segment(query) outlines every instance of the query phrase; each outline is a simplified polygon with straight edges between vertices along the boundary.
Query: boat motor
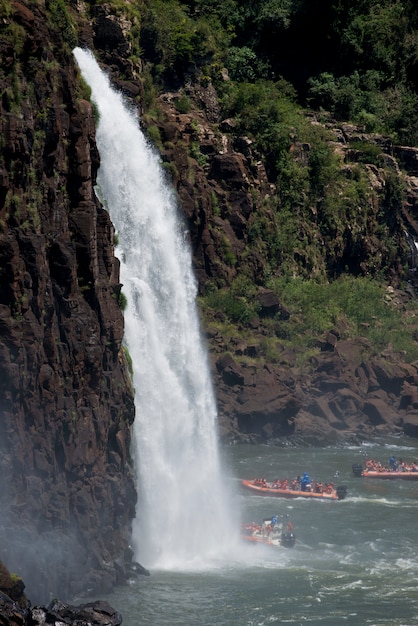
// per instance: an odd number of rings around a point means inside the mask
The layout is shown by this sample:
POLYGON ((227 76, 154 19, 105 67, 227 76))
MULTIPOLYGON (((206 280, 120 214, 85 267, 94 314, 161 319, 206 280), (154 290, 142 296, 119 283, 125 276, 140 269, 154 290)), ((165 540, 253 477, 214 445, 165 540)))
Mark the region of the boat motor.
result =
POLYGON ((286 531, 282 533, 280 542, 281 546, 285 547, 290 548, 294 547, 296 539, 294 533, 291 531, 286 531))
POLYGON ((338 500, 344 500, 347 494, 347 487, 343 485, 342 486, 338 486, 336 489, 338 500))
POLYGON ((356 463, 352 465, 352 470, 355 477, 360 477, 362 476, 363 468, 361 464, 356 463))

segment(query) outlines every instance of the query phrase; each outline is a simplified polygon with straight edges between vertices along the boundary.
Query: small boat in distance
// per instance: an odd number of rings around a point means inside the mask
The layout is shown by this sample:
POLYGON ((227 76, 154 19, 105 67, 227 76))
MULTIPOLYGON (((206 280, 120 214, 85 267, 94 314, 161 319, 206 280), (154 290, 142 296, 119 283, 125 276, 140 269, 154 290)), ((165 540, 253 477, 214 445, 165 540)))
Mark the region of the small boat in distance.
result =
POLYGON ((291 548, 295 546, 296 538, 293 529, 293 524, 289 521, 285 524, 279 520, 279 516, 272 516, 272 518, 264 519, 261 524, 250 523, 241 525, 241 538, 247 542, 271 546, 291 548))
POLYGON ((365 467, 359 463, 352 464, 352 469, 354 476, 366 478, 375 478, 392 480, 397 479, 418 481, 418 467, 414 460, 412 463, 406 463, 401 459, 397 461, 394 457, 390 457, 388 465, 384 465, 379 461, 369 459, 365 461, 365 467))
POLYGON ((322 500, 341 500, 345 499, 347 492, 347 486, 339 486, 335 488, 332 483, 310 483, 302 490, 300 483, 292 484, 295 482, 281 481, 277 481, 269 482, 262 478, 249 480, 245 479, 241 481, 242 486, 256 495, 263 495, 287 498, 298 498, 298 497, 322 500))

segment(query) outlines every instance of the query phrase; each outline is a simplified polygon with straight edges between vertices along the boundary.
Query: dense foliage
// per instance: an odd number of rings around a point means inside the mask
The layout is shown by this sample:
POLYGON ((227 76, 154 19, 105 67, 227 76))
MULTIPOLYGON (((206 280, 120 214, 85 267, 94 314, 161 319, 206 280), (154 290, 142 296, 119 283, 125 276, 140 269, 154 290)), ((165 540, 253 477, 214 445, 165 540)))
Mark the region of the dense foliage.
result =
POLYGON ((336 0, 201 0, 170 1, 155 0, 145 3, 141 44, 146 55, 154 64, 154 73, 168 81, 182 82, 186 74, 200 69, 214 77, 219 62, 225 63, 233 81, 253 83, 260 79, 278 80, 283 78, 295 87, 300 103, 323 108, 340 118, 363 122, 369 130, 394 133, 400 141, 416 144, 418 140, 418 14, 414 0, 359 0, 347 3, 336 0))
POLYGON ((258 211, 250 226, 249 241, 269 262, 268 272, 286 274, 318 272, 334 278, 346 271, 359 275, 369 273, 383 277, 397 259, 404 265, 399 209, 403 182, 388 171, 386 197, 380 199, 380 211, 374 215, 375 199, 361 162, 382 166, 372 144, 360 146, 363 156, 357 157, 359 166, 350 170, 349 177, 329 147, 329 139, 323 129, 310 125, 301 113, 301 107, 329 112, 334 118, 361 124, 367 132, 384 133, 395 142, 418 145, 418 16, 413 2, 361 0, 347 4, 337 0, 184 0, 151 0, 144 5, 141 17, 140 41, 143 57, 156 85, 182 90, 188 81, 212 81, 219 93, 223 118, 235 118, 235 135, 249 135, 264 161, 269 178, 276 186, 277 196, 266 210, 258 211), (382 241, 379 264, 364 263, 366 234, 382 241), (296 143, 310 145, 309 163, 302 163, 290 153, 296 143), (315 240, 325 242, 326 258, 318 265, 319 252, 315 240), (230 81, 221 80, 221 68, 228 68, 230 81), (303 247, 303 262, 294 252, 303 247))

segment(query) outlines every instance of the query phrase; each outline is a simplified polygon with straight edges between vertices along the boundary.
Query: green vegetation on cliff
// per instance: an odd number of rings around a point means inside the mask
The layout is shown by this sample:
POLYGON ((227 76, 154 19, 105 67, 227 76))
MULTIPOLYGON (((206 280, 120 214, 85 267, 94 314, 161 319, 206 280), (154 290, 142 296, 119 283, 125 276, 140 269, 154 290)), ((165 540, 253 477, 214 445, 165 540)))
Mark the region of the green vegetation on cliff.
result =
MULTIPOLYGON (((216 90, 220 119, 232 120, 227 131, 232 142, 248 136, 253 154, 263 162, 272 193, 260 195, 253 191, 253 209, 246 225, 245 251, 239 256, 222 233, 218 253, 229 270, 207 280, 202 291, 205 311, 223 310, 227 318, 248 326, 255 312, 253 295, 259 286, 272 288, 290 309, 302 292, 325 297, 343 312, 348 305, 339 285, 364 286, 363 280, 403 287, 408 276, 408 249, 402 212, 406 196, 404 176, 384 143, 418 145, 418 15, 413 0, 357 0, 348 4, 333 0, 150 0, 143 2, 110 1, 104 10, 100 2, 90 0, 79 13, 65 0, 49 0, 46 4, 49 28, 61 32, 69 51, 83 29, 83 19, 97 20, 110 5, 117 19, 127 18, 125 60, 118 69, 121 80, 129 79, 133 67, 143 86, 141 102, 151 138, 162 151, 171 141, 161 139, 156 122, 160 117, 158 93, 174 91, 178 113, 185 113, 199 104, 190 97, 190 85, 213 86, 216 90), (343 155, 335 147, 335 135, 330 128, 342 120, 361 129, 343 155), (380 187, 370 183, 377 170, 380 187)), ((27 55, 23 30, 13 22, 3 32, 14 52, 16 79, 2 93, 4 110, 19 110, 22 94, 18 69, 21 55, 27 55)), ((306 309, 305 324, 311 323, 311 330, 289 324, 281 330, 288 338, 305 332, 307 344, 311 343, 310 335, 328 330, 331 322, 325 318, 318 325, 306 309)), ((348 325, 351 332, 369 336, 379 348, 382 342, 367 327, 387 328, 385 324, 357 323, 355 314, 348 325)), ((190 142, 189 155, 203 169, 208 156, 201 152, 197 136, 190 142)), ((216 194, 212 193, 212 217, 226 217, 216 194)), ((97 40, 98 47, 111 51, 111 42, 97 40)), ((5 16, 11 15, 12 5, 6 1, 2 9, 5 16)), ((167 163, 167 170, 176 176, 176 163, 167 163)), ((374 316, 387 314, 376 305, 374 316)), ((193 219, 199 229, 197 209, 193 219)))
POLYGON ((403 180, 384 159, 382 147, 364 138, 352 146, 353 162, 347 167, 331 146, 331 134, 325 130, 325 125, 313 124, 307 113, 311 107, 322 120, 344 120, 359 125, 363 133, 383 133, 389 142, 418 144, 418 20, 414 3, 390 0, 353 2, 345 9, 338 1, 286 0, 259 0, 249 3, 243 0, 216 1, 198 0, 164 2, 151 0, 140 7, 140 48, 146 70, 152 78, 153 90, 178 90, 178 105, 187 101, 187 84, 212 82, 218 93, 221 108, 220 117, 234 119, 230 132, 233 137, 249 136, 265 165, 270 182, 275 185, 276 192, 273 198, 257 200, 257 209, 249 224, 248 247, 265 257, 264 275, 256 280, 263 282, 271 275, 317 275, 329 281, 345 273, 382 279, 395 274, 399 277, 406 265, 407 250, 400 215, 404 189, 403 180), (379 167, 385 178, 385 190, 378 194, 370 185, 370 164, 379 167), (227 68, 230 79, 224 80, 223 67, 227 68), (370 250, 364 242, 375 241, 370 250))
MULTIPOLYGON (((222 251, 224 262, 233 270, 232 279, 208 281, 201 305, 209 317, 220 310, 231 323, 247 326, 257 312, 254 297, 258 285, 271 287, 293 312, 304 311, 279 327, 282 340, 303 342, 308 350, 319 334, 336 327, 343 319, 347 334, 360 334, 370 339, 376 351, 390 345, 411 360, 417 358, 409 315, 403 317, 385 298, 385 284, 392 282, 401 287, 407 278, 408 254, 401 211, 406 191, 403 177, 386 158, 380 140, 409 145, 418 145, 418 18, 414 2, 362 0, 345 5, 335 0, 260 0, 249 3, 243 0, 214 1, 198 0, 161 2, 150 0, 141 12, 140 47, 154 90, 178 90, 178 112, 187 112, 191 106, 186 87, 188 83, 214 84, 219 98, 222 119, 233 119, 230 132, 233 137, 249 136, 256 154, 260 155, 276 192, 269 197, 255 198, 256 209, 249 220, 245 257, 264 259, 255 276, 252 263, 240 263, 226 241, 222 251), (336 121, 347 121, 362 130, 343 158, 332 146, 332 133, 325 128, 336 121), (370 183, 372 170, 377 167, 384 184, 379 190, 370 183), (323 124, 312 123, 308 110, 316 111, 316 116, 323 124), (223 67, 228 68, 229 80, 224 80, 223 67)), ((196 150, 191 155, 204 167, 204 157, 196 150)), ((220 211, 214 200, 213 215, 220 211)))
POLYGON ((276 81, 283 78, 295 87, 300 104, 327 110, 338 118, 365 124, 368 131, 390 133, 401 142, 416 143, 418 135, 418 97, 417 90, 418 68, 418 16, 414 1, 386 0, 372 0, 344 3, 334 0, 258 0, 251 2, 244 0, 203 0, 171 1, 151 0, 142 7, 141 45, 146 59, 152 63, 154 77, 172 84, 183 85, 186 79, 199 74, 215 79, 221 63, 226 66, 233 82, 254 83, 262 79, 276 81))

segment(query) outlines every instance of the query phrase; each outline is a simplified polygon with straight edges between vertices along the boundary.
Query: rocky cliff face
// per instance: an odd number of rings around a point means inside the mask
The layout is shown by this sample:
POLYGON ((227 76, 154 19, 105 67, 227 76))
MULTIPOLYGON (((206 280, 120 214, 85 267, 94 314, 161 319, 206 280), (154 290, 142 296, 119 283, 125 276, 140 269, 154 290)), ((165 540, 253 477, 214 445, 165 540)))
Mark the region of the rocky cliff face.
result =
POLYGON ((69 46, 39 3, 13 2, 1 16, 0 131, 2 136, 0 167, 0 551, 4 563, 24 577, 30 599, 45 601, 45 595, 64 596, 83 590, 108 589, 126 577, 130 555, 130 526, 134 513, 136 498, 130 455, 130 427, 134 418, 133 393, 122 345, 123 314, 119 306, 119 266, 114 254, 113 228, 108 215, 95 197, 94 187, 99 158, 95 145, 95 126, 92 105, 84 98, 69 46))
MULTIPOLYGON (((405 434, 418 437, 417 364, 405 363, 402 355, 389 348, 377 357, 364 357, 371 353, 369 342, 364 337, 347 337, 346 329, 338 326, 317 341, 317 351, 306 368, 299 365, 301 352, 280 342, 282 320, 288 320, 289 314, 272 291, 259 288, 257 296, 260 313, 247 327, 230 336, 222 335, 216 318, 208 322, 206 328, 218 403, 221 434, 226 440, 270 442, 287 436, 295 442, 321 444, 328 440, 362 438, 383 434, 405 434), (261 346, 272 337, 276 339, 275 358, 268 361, 261 346)), ((175 110, 176 94, 165 94, 160 98, 166 120, 160 124, 164 160, 172 165, 173 179, 190 225, 196 271, 201 290, 209 280, 229 283, 237 273, 225 258, 229 252, 236 259, 235 268, 244 263, 253 270, 255 283, 264 270, 265 262, 261 254, 249 254, 247 245, 253 216, 262 203, 262 199, 275 191, 248 138, 242 137, 231 142, 228 121, 220 121, 216 93, 211 86, 190 88, 189 95, 199 108, 184 115, 175 110), (191 145, 196 139, 205 158, 202 165, 192 155, 191 145)), ((330 143, 341 156, 348 170, 352 166, 353 154, 350 146, 355 142, 368 141, 381 147, 381 160, 390 170, 366 164, 370 187, 376 194, 375 216, 386 186, 388 172, 395 172, 404 182, 408 191, 399 211, 403 215, 398 229, 417 237, 417 149, 392 145, 388 138, 369 135, 357 127, 330 121, 326 125, 332 132, 330 143)), ((409 256, 410 280, 406 291, 399 290, 401 269, 393 274, 393 285, 387 288, 386 300, 401 316, 414 318, 414 310, 407 312, 408 305, 416 300, 415 275, 416 258, 409 256)), ((355 263, 362 264, 381 257, 384 243, 368 231, 363 238, 363 258, 359 255, 355 263)), ((300 158, 305 158, 309 148, 295 145, 294 150, 300 150, 300 158)))

